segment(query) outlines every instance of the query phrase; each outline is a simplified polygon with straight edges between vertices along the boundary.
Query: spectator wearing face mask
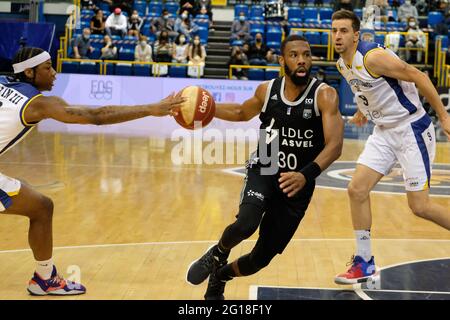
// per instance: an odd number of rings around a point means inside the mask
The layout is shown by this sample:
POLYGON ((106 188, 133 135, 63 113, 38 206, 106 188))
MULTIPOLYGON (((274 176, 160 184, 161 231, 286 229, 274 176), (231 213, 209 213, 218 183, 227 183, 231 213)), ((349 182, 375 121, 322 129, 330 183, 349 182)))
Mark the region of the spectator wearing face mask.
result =
MULTIPOLYGON (((416 20, 411 16, 408 20, 408 24, 406 38, 406 42, 405 44, 406 48, 416 48, 423 49, 425 46, 425 37, 423 32, 418 26, 416 20)), ((421 63, 422 59, 422 55, 423 51, 421 50, 417 50, 417 63, 421 63)), ((405 53, 406 55, 406 61, 409 62, 411 58, 411 51, 407 49, 405 53)))
POLYGON ((118 57, 117 48, 113 43, 111 37, 105 34, 104 38, 103 43, 104 41, 104 46, 101 50, 101 55, 100 59, 105 60, 117 60, 118 57))
MULTIPOLYGON (((231 56, 228 62, 228 67, 229 69, 231 65, 247 65, 249 64, 247 58, 245 54, 240 47, 234 46, 236 47, 233 47, 231 56)), ((249 70, 245 68, 233 68, 232 71, 232 75, 231 79, 238 80, 248 80, 247 71, 249 70)))
POLYGON ((174 31, 174 27, 175 23, 174 19, 170 17, 170 15, 167 9, 163 9, 162 14, 163 15, 155 19, 153 19, 150 28, 151 28, 151 32, 157 36, 158 38, 162 31, 167 31, 170 37, 173 39, 178 35, 178 33, 174 31))
POLYGON ((249 31, 250 26, 246 18, 245 13, 241 11, 239 14, 238 20, 233 21, 231 29, 231 41, 237 40, 241 40, 245 42, 247 42, 251 41, 251 37, 249 31))
POLYGON ((122 14, 122 10, 120 8, 116 8, 112 14, 108 17, 105 23, 105 28, 107 35, 111 37, 113 35, 119 35, 123 38, 127 33, 127 18, 122 14))
POLYGON ((94 49, 91 45, 91 41, 90 38, 91 32, 89 28, 84 28, 83 30, 83 34, 78 36, 75 40, 74 39, 72 50, 73 48, 73 58, 78 59, 89 59, 90 54, 94 51, 94 49))
POLYGON ((143 36, 141 36, 138 44, 135 48, 135 61, 140 62, 151 62, 153 61, 152 56, 152 48, 147 42, 147 37, 143 36))
POLYGON ((248 54, 249 61, 250 65, 256 65, 263 66, 267 65, 267 56, 268 50, 267 46, 263 43, 263 38, 261 33, 257 33, 255 36, 255 42, 249 47, 248 54))
POLYGON ((183 34, 186 38, 189 43, 193 36, 198 30, 198 26, 189 18, 189 14, 187 10, 184 10, 180 16, 179 16, 175 22, 174 30, 179 34, 183 34))
POLYGON ((177 37, 173 46, 173 51, 172 62, 177 63, 187 63, 187 54, 188 42, 186 42, 186 38, 183 34, 179 34, 177 37))
POLYGON ((155 61, 158 62, 171 62, 172 60, 173 51, 173 47, 171 42, 169 38, 169 35, 167 31, 161 31, 161 32, 157 40, 154 45, 154 49, 155 61))
POLYGON ((192 77, 198 77, 198 69, 200 72, 199 76, 203 76, 203 71, 205 63, 206 57, 206 51, 204 47, 200 41, 200 37, 196 34, 192 43, 188 47, 188 64, 195 67, 188 68, 188 75, 192 77), (201 66, 199 68, 196 66, 201 66))
POLYGON ((405 0, 405 2, 399 7, 398 12, 398 20, 401 22, 407 22, 409 17, 414 17, 415 20, 418 20, 418 13, 416 7, 411 4, 411 0, 405 0))
POLYGON ((143 24, 143 20, 140 16, 139 18, 139 14, 137 10, 134 10, 129 18, 128 23, 128 34, 132 36, 139 37, 141 28, 143 24))

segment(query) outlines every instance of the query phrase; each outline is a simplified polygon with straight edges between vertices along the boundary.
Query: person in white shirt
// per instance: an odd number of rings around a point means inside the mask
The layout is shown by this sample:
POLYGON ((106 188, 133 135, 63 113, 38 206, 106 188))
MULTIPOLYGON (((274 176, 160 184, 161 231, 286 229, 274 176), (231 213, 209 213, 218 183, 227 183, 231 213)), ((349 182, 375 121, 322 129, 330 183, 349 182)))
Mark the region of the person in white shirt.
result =
POLYGON ((173 49, 173 54, 172 58, 173 58, 172 62, 177 63, 187 63, 187 51, 188 43, 186 42, 186 38, 184 34, 179 34, 175 41, 175 43, 173 49))
POLYGON ((105 26, 106 33, 111 37, 113 35, 119 35, 123 38, 127 33, 127 18, 123 15, 121 10, 120 8, 116 8, 113 14, 109 15, 106 21, 105 26))
MULTIPOLYGON (((425 36, 423 31, 419 27, 414 17, 410 17, 408 20, 408 24, 407 31, 405 47, 410 48, 416 48, 423 49, 425 46, 425 36)), ((417 63, 421 63, 423 51, 421 50, 417 50, 417 63)), ((411 51, 406 49, 406 61, 409 61, 411 58, 411 51)))
POLYGON ((135 61, 140 62, 153 62, 152 55, 152 48, 147 42, 147 38, 146 36, 142 36, 138 44, 135 48, 135 61))

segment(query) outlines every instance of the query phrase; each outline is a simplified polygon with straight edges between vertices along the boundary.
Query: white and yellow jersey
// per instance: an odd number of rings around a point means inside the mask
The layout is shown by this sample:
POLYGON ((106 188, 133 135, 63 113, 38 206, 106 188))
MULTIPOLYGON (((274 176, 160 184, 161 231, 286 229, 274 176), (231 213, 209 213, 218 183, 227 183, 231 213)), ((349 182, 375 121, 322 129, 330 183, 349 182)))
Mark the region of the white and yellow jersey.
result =
POLYGON ((24 118, 24 112, 32 100, 41 95, 40 91, 30 84, 26 83, 9 81, 7 77, 0 77, 0 155, 4 154, 8 150, 23 139, 31 130, 34 127, 35 123, 27 123, 24 118))
POLYGON ((417 120, 423 116, 425 112, 419 98, 418 92, 414 83, 399 80, 388 77, 375 74, 369 70, 365 63, 365 58, 370 51, 377 50, 385 50, 390 54, 398 58, 396 54, 390 50, 376 43, 359 41, 357 48, 352 61, 352 65, 346 65, 341 57, 337 62, 337 67, 339 71, 346 80, 350 86, 352 91, 355 95, 356 102, 360 111, 370 120, 380 127, 393 127, 405 122, 412 122, 417 120))

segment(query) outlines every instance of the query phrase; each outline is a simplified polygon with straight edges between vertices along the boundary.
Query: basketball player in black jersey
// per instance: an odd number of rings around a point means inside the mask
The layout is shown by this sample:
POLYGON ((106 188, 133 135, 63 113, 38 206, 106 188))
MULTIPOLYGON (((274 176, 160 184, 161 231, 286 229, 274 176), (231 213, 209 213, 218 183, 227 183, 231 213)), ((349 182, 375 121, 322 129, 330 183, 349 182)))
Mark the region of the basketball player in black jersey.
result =
POLYGON ((204 297, 208 300, 223 300, 225 283, 235 277, 251 275, 266 267, 276 254, 281 254, 291 239, 306 211, 315 187, 315 178, 341 155, 343 140, 343 121, 338 108, 338 96, 335 89, 309 76, 312 63, 311 49, 306 39, 297 35, 291 35, 284 40, 281 46, 280 64, 285 70, 285 76, 259 84, 254 96, 242 104, 217 104, 216 117, 230 121, 247 121, 259 114, 261 120, 259 145, 257 151, 247 163, 247 171, 236 221, 225 229, 217 245, 213 246, 198 260, 192 263, 187 274, 187 281, 196 285, 201 283, 209 276, 208 287, 204 297), (227 265, 227 259, 231 249, 254 233, 259 226, 259 238, 251 252, 227 265))

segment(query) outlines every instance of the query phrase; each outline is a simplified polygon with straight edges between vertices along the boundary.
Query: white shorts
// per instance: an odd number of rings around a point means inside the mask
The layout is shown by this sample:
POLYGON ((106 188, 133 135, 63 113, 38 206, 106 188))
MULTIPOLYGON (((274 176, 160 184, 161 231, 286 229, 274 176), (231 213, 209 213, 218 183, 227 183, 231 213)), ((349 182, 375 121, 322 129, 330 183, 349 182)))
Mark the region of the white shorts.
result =
POLYGON ((384 175, 388 174, 398 160, 403 172, 406 191, 419 191, 428 189, 430 185, 431 173, 431 165, 434 159, 436 146, 434 126, 429 116, 425 115, 417 121, 403 124, 397 127, 391 128, 382 128, 375 126, 373 134, 368 139, 364 149, 357 162, 370 168, 384 175))
POLYGON ((11 178, 7 176, 0 173, 0 212, 6 210, 12 203, 11 197, 16 195, 20 192, 21 184, 19 180, 11 178))

